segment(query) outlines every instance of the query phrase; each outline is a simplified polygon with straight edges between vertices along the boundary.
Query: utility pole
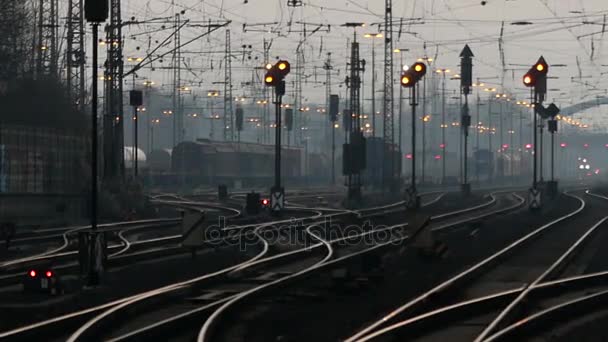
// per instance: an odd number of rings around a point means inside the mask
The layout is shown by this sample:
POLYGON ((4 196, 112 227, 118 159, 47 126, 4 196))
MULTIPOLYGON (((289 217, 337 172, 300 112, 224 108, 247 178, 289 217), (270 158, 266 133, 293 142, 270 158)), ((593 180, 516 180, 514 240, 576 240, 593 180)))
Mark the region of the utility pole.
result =
POLYGON ((56 78, 58 75, 58 59, 57 40, 58 14, 57 9, 58 5, 57 0, 39 0, 38 16, 37 49, 37 58, 36 73, 39 78, 46 77, 56 78))
MULTIPOLYGON (((174 48, 172 59, 173 65, 172 64, 173 77, 172 108, 173 114, 173 148, 183 140, 183 114, 182 110, 181 87, 181 30, 178 29, 175 33, 174 48)), ((175 27, 179 28, 181 24, 181 13, 175 13, 175 27)))
POLYGON ((392 0, 385 0, 385 21, 384 25, 385 31, 384 68, 384 89, 383 138, 384 142, 383 185, 383 189, 389 189, 392 191, 398 191, 399 187, 394 185, 395 177, 394 129, 393 84, 393 43, 392 38, 393 34, 392 19, 392 0))
POLYGON ((224 141, 234 141, 234 116, 232 102, 233 102, 232 93, 232 82, 231 51, 231 42, 230 29, 226 29, 225 54, 225 61, 224 66, 225 70, 224 89, 224 116, 223 120, 224 126, 223 133, 224 131, 224 141))
POLYGON ((66 83, 68 91, 68 95, 72 103, 79 111, 83 112, 85 108, 85 59, 84 36, 84 17, 83 0, 69 0, 68 7, 67 26, 67 44, 66 49, 67 71, 66 83))
POLYGON ((293 136, 293 141, 295 146, 299 146, 301 143, 301 132, 302 134, 301 126, 302 118, 304 114, 304 111, 302 103, 302 71, 304 62, 304 58, 302 48, 303 39, 301 39, 299 44, 296 50, 295 90, 294 103, 295 114, 293 120, 294 131, 293 136))
POLYGON ((343 26, 355 28, 353 33, 354 39, 351 45, 350 65, 350 73, 346 80, 346 83, 350 94, 348 110, 343 112, 345 127, 345 141, 343 157, 344 158, 343 167, 344 165, 343 173, 346 177, 346 183, 348 190, 348 201, 347 206, 351 207, 355 207, 360 205, 362 195, 361 190, 362 184, 361 173, 365 168, 365 139, 361 130, 360 92, 362 64, 359 55, 359 46, 356 35, 356 28, 363 25, 360 23, 348 23, 343 26))
POLYGON ((103 132, 104 156, 104 181, 122 181, 124 177, 124 146, 123 123, 123 70, 121 4, 121 0, 110 0, 110 22, 106 29, 107 37, 106 35, 107 55, 106 68, 104 77, 105 81, 105 108, 103 132))
POLYGON ((493 179, 494 167, 494 154, 492 140, 493 133, 492 120, 492 94, 490 92, 488 102, 488 180, 489 184, 493 179))
MULTIPOLYGON (((270 142, 270 136, 269 105, 270 101, 269 94, 267 87, 263 87, 263 99, 262 103, 263 107, 263 126, 264 136, 263 140, 265 144, 270 142)), ((269 62, 269 51, 271 44, 264 39, 264 65, 266 66, 269 62)))
POLYGON ((475 180, 478 187, 480 182, 479 175, 479 163, 478 159, 480 155, 480 129, 479 125, 480 125, 481 114, 480 109, 481 105, 480 94, 480 90, 481 84, 478 79, 476 83, 477 90, 476 105, 476 123, 475 121, 476 136, 475 151, 476 149, 475 168, 475 180))
POLYGON ((445 132, 447 128, 446 121, 446 79, 447 69, 439 69, 442 73, 443 78, 442 79, 442 103, 441 126, 441 138, 442 160, 442 174, 441 183, 444 187, 446 183, 446 150, 447 146, 446 145, 446 141, 445 132))
POLYGON ((375 137, 377 128, 376 119, 376 91, 375 87, 376 83, 375 62, 375 36, 372 40, 372 70, 371 75, 372 79, 371 90, 372 112, 372 137, 375 137))

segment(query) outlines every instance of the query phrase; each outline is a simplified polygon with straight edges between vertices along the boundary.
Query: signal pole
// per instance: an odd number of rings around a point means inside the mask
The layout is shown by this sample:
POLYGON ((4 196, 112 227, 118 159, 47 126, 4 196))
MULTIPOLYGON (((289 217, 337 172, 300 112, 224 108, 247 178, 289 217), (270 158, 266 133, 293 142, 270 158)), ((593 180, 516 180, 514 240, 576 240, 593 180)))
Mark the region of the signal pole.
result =
POLYGON ((274 185, 271 189, 271 212, 276 215, 280 215, 284 207, 285 198, 284 193, 284 189, 281 185, 281 110, 282 98, 285 94, 285 83, 284 78, 290 71, 290 64, 286 61, 282 60, 269 67, 264 79, 265 86, 273 86, 275 96, 274 101, 276 114, 275 123, 275 181, 274 185))
MULTIPOLYGON (((532 113, 534 117, 533 127, 534 131, 534 135, 533 182, 532 187, 529 192, 529 205, 530 209, 540 209, 542 206, 542 195, 537 185, 537 168, 538 148, 537 144, 538 138, 538 123, 537 114, 543 113, 546 111, 542 105, 546 94, 546 83, 548 68, 548 66, 542 55, 533 67, 523 76, 523 82, 526 87, 531 87, 531 103, 532 113)), ((560 111, 553 105, 556 108, 555 115, 560 111)))
POLYGON ((461 61, 461 93, 464 93, 465 101, 461 114, 461 127, 464 137, 463 178, 461 188, 463 195, 468 196, 471 190, 468 181, 468 145, 469 127, 471 123, 471 116, 469 115, 468 96, 470 93, 472 85, 472 58, 474 56, 468 45, 465 45, 460 55, 461 61))
POLYGON ((411 182, 410 187, 406 189, 405 200, 406 208, 413 210, 418 209, 420 202, 416 187, 416 106, 418 105, 417 100, 417 89, 419 80, 426 74, 426 67, 424 63, 417 62, 406 71, 402 73, 400 81, 402 87, 406 87, 410 88, 410 104, 412 108, 411 139, 412 147, 411 182))
MULTIPOLYGON (((331 134, 331 184, 335 186, 335 129, 336 131, 335 125, 337 113, 337 108, 335 108, 336 113, 333 113, 333 107, 331 103, 331 72, 333 69, 331 62, 331 52, 327 52, 327 59, 323 67, 326 72, 326 104, 325 108, 330 120, 329 119, 331 134)), ((339 98, 336 102, 336 106, 339 104, 339 98)))

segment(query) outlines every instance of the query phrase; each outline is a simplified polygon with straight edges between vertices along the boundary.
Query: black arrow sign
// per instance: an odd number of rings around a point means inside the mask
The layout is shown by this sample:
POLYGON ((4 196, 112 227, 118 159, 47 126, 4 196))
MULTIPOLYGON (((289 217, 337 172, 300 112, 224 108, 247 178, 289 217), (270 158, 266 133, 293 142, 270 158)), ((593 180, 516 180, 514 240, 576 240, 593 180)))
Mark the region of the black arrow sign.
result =
POLYGON ((471 50, 467 44, 465 46, 460 54, 461 62, 461 71, 460 75, 461 79, 461 87, 465 95, 467 95, 470 93, 470 89, 472 85, 472 58, 474 56, 471 50))

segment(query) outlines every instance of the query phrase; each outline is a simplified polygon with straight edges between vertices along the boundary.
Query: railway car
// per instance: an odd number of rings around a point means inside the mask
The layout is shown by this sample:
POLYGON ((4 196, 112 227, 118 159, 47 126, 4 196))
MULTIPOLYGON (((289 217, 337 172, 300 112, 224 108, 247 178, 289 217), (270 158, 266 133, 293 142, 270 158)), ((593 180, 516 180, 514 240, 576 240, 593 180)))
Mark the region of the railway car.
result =
MULTIPOLYGON (((266 185, 274 179, 274 146, 253 143, 217 142, 204 139, 200 139, 196 141, 182 142, 174 148, 171 160, 172 172, 178 176, 195 183, 218 184, 230 184, 253 185, 262 184, 266 185)), ((297 181, 306 176, 306 160, 303 148, 293 147, 282 147, 282 176, 285 181, 297 181)), ((309 158, 309 168, 327 169, 327 167, 319 165, 327 161, 322 158, 309 158)))
POLYGON ((147 162, 148 167, 151 172, 170 172, 172 167, 171 162, 171 157, 172 149, 155 149, 150 152, 147 157, 148 164, 147 162))
POLYGON ((124 154, 125 168, 129 169, 134 168, 134 157, 137 158, 138 164, 138 169, 142 169, 146 168, 147 164, 147 157, 145 153, 141 148, 137 148, 136 153, 135 152, 135 148, 131 146, 124 146, 124 154))

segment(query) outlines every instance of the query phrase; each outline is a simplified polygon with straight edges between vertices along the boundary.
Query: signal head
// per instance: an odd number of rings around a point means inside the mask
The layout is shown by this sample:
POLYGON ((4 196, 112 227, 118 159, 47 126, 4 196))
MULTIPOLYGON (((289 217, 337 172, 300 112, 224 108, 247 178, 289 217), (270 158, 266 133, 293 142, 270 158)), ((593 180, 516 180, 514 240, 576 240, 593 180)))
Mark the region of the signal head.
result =
POLYGON ((290 72, 290 64, 288 61, 284 60, 279 60, 275 65, 275 66, 280 74, 284 77, 285 76, 290 72))
POLYGON ((534 86, 534 80, 533 76, 528 73, 524 75, 523 80, 524 85, 528 87, 534 86))
POLYGON ((409 76, 407 75, 403 75, 401 78, 401 82, 402 86, 406 87, 411 86, 411 80, 409 76))
POLYGON ((418 62, 414 64, 411 69, 416 73, 418 77, 421 77, 425 75, 426 73, 426 66, 425 64, 421 62, 418 62))
POLYGON ((264 79, 265 85, 270 86, 276 85, 275 84, 275 77, 273 75, 267 74, 264 79))

